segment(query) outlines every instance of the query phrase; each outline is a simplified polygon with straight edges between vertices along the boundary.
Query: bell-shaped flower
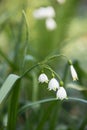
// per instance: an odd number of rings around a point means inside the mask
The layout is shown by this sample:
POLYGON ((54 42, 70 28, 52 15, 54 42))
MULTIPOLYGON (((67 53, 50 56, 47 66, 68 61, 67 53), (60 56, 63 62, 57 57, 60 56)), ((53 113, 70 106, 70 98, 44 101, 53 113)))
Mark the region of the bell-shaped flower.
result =
POLYGON ((56 29, 57 25, 54 19, 52 18, 48 18, 47 17, 46 21, 45 25, 46 23, 46 28, 51 31, 55 29, 56 29))
POLYGON ((49 81, 48 88, 50 90, 54 90, 55 92, 58 88, 59 90, 59 82, 54 78, 53 78, 49 81))
POLYGON ((78 77, 75 69, 72 64, 71 66, 70 64, 70 69, 73 80, 73 81, 78 80, 78 77))
POLYGON ((48 83, 49 80, 48 79, 47 75, 44 73, 42 73, 42 75, 41 73, 38 79, 38 81, 41 83, 45 83, 43 82, 48 83))
POLYGON ((65 0, 58 0, 56 1, 60 4, 63 4, 67 1, 65 0))
POLYGON ((33 15, 36 19, 40 19, 51 18, 55 16, 55 12, 53 7, 51 6, 47 6, 49 7, 41 7, 38 9, 34 10, 33 15))
POLYGON ((56 95, 57 99, 64 100, 62 99, 67 99, 67 94, 65 89, 63 88, 65 87, 60 87, 57 91, 56 95))

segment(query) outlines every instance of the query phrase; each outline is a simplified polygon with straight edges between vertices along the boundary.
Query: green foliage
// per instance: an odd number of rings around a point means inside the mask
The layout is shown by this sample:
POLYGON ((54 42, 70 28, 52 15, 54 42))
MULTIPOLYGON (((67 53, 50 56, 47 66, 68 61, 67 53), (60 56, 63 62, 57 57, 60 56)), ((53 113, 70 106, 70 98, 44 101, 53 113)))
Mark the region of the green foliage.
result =
POLYGON ((0 105, 7 96, 8 94, 9 96, 9 92, 13 89, 12 88, 15 83, 19 78, 19 76, 11 74, 10 74, 2 86, 0 90, 0 105))
MULTIPOLYGON (((87 63, 84 58, 86 53, 81 50, 84 54, 84 56, 79 57, 80 53, 79 51, 71 51, 73 47, 74 41, 80 46, 79 47, 75 45, 73 50, 77 48, 86 48, 84 45, 80 47, 83 44, 76 42, 86 37, 86 42, 87 40, 86 34, 87 30, 82 29, 82 33, 78 34, 74 36, 73 31, 70 31, 71 30, 75 29, 76 26, 72 24, 75 19, 80 19, 77 17, 81 17, 81 20, 86 18, 79 16, 77 9, 82 7, 79 0, 66 0, 65 4, 60 4, 52 0, 39 1, 32 0, 20 2, 21 1, 14 1, 8 0, 10 1, 0 1, 0 11, 1 15, 0 20, 0 87, 0 129, 5 130, 3 129, 10 130, 17 130, 19 127, 19 130, 71 130, 85 130, 87 126, 86 108, 87 104, 87 73, 85 67, 87 63), (38 77, 41 72, 46 73, 49 79, 55 76, 60 82, 64 82, 64 86, 67 92, 68 98, 61 101, 54 97, 56 92, 52 92, 47 90, 47 84, 43 83, 44 84, 38 83, 38 77), (40 7, 45 7, 47 6, 51 6, 54 8, 56 15, 54 18, 58 27, 54 30, 47 30, 45 23, 45 19, 35 19, 33 16, 33 11, 40 7), (74 59, 73 65, 77 71, 79 80, 73 83, 70 76, 69 67, 68 63, 69 59, 74 59), (18 6, 14 9, 14 3, 18 6), (4 118, 7 113, 7 121, 4 118), (2 7, 5 3, 5 7, 3 9, 2 7), (6 125, 4 122, 6 121, 6 125)), ((76 33, 76 29, 74 32, 76 33)))

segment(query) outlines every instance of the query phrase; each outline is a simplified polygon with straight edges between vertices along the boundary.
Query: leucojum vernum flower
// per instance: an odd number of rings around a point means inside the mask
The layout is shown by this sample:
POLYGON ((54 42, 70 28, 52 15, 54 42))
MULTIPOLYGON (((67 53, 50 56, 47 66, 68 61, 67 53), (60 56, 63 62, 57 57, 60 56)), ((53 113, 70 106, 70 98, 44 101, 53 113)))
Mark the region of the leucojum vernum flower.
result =
POLYGON ((71 60, 68 61, 70 66, 71 75, 73 79, 73 81, 79 80, 78 79, 77 72, 76 71, 71 61, 71 60))
POLYGON ((57 99, 64 100, 62 99, 67 99, 67 94, 65 89, 63 89, 65 88, 61 86, 60 88, 59 86, 58 92, 57 90, 56 95, 57 99))
POLYGON ((56 22, 54 18, 56 14, 55 15, 55 11, 53 7, 52 6, 48 6, 46 7, 41 7, 35 10, 34 9, 33 16, 34 18, 38 20, 43 20, 44 18, 45 22, 45 25, 47 30, 52 31, 56 29, 57 27, 57 26, 56 22))
POLYGON ((48 89, 51 90, 52 90, 56 91, 59 87, 59 82, 54 78, 53 78, 49 81, 48 85, 48 89))
MULTIPOLYGON (((40 74, 38 79, 39 83, 47 83, 48 85, 48 90, 51 91, 51 90, 55 92, 56 92, 56 98, 61 100, 69 98, 67 97, 67 93, 64 87, 64 84, 59 75, 53 70, 52 71, 52 67, 51 69, 49 65, 46 69, 50 70, 52 74, 52 78, 49 80, 47 75, 44 73, 42 73, 40 74)), ((69 66, 70 66, 70 70, 73 81, 79 80, 78 79, 77 72, 76 71, 71 61, 72 60, 68 60, 69 66)))
POLYGON ((38 82, 45 83, 43 82, 48 83, 48 78, 46 74, 42 73, 42 75, 41 73, 38 79, 40 81, 38 82))

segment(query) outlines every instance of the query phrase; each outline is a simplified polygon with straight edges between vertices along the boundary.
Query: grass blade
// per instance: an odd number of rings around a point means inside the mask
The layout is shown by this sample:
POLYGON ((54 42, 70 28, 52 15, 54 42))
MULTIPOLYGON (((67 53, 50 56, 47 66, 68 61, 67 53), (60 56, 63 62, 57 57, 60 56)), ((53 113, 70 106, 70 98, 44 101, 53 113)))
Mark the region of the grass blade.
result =
POLYGON ((19 100, 20 86, 20 80, 16 80, 18 81, 16 82, 13 89, 12 90, 12 94, 11 95, 9 107, 8 112, 8 117, 7 130, 16 130, 17 114, 18 112, 18 100, 19 102, 18 98, 19 100))
MULTIPOLYGON (((40 104, 48 102, 56 101, 60 101, 56 98, 48 98, 50 99, 45 99, 34 102, 28 103, 22 107, 19 111, 19 113, 21 113, 28 109, 30 107, 34 105, 40 104)), ((77 98, 69 97, 68 99, 64 100, 63 99, 63 103, 65 101, 76 101, 87 104, 87 100, 79 98, 77 98)))
POLYGON ((19 76, 12 74, 10 74, 7 78, 6 80, 0 89, 0 105, 7 96, 12 88, 14 84, 19 78, 19 76))
POLYGON ((68 85, 67 83, 67 88, 70 88, 75 89, 79 91, 87 91, 87 87, 86 87, 76 84, 69 83, 68 85))

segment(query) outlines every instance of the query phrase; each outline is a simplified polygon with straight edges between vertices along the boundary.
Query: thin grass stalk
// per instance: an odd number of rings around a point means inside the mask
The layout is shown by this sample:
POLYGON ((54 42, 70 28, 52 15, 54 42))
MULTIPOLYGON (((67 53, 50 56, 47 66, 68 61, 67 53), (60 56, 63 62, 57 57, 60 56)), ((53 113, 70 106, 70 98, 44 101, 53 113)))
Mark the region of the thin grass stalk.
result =
POLYGON ((33 84, 32 97, 32 101, 36 101, 38 97, 38 85, 37 76, 35 72, 32 73, 33 79, 33 84))
POLYGON ((8 117, 7 130, 16 130, 16 125, 17 117, 18 107, 18 103, 20 88, 20 80, 18 80, 14 86, 11 97, 8 111, 8 117))

